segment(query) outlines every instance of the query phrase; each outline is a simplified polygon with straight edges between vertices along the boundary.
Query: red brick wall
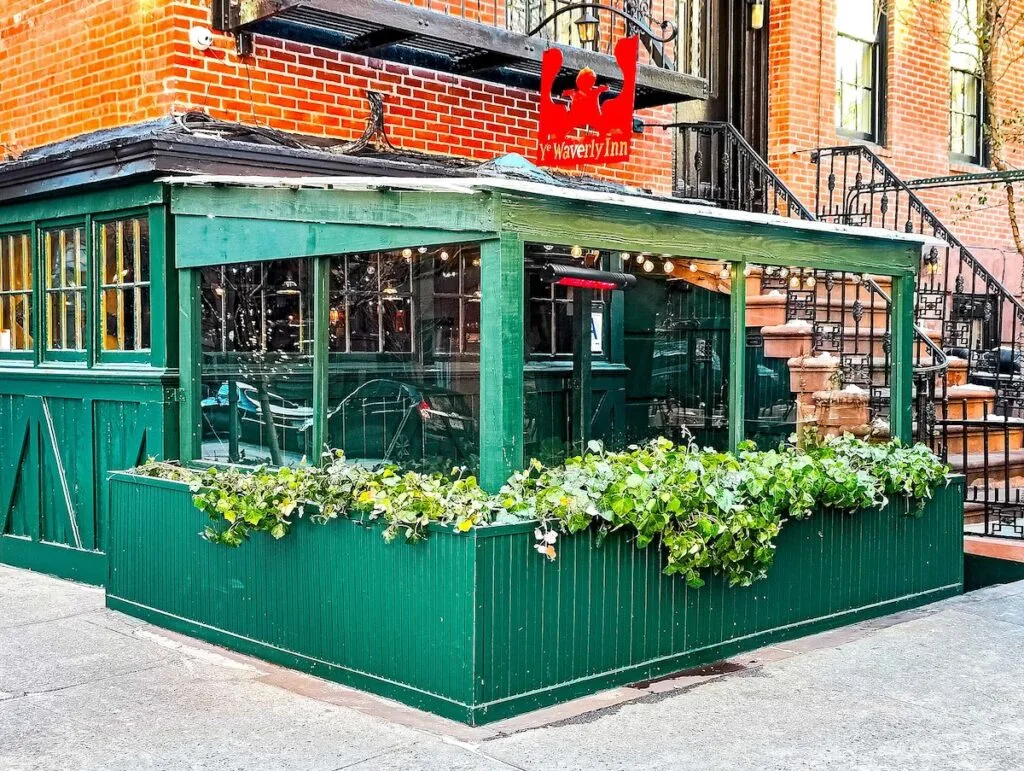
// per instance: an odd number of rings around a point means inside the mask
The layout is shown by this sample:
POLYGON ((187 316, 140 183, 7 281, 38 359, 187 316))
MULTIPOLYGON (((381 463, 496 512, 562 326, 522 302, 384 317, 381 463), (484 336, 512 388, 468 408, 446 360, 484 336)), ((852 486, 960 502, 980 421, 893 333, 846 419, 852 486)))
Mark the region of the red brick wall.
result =
MULTIPOLYGON (((813 4, 796 0, 772 0, 770 19, 772 42, 770 62, 769 159, 775 169, 810 206, 814 201, 815 170, 808 152, 815 147, 851 144, 849 139, 837 137, 835 127, 835 3, 843 0, 822 0, 813 4)), ((948 153, 949 51, 946 40, 949 12, 948 0, 891 0, 889 18, 887 130, 884 147, 870 147, 905 180, 978 170, 950 162, 948 153)), ((922 191, 920 195, 941 218, 1014 292, 1020 288, 1021 262, 1013 247, 1003 191, 987 189, 988 201, 981 203, 976 187, 922 191)), ((1011 67, 1001 82, 1003 115, 1024 109, 1024 61, 1011 67)), ((1013 166, 1024 164, 1024 147, 1009 147, 1009 158, 1013 166)), ((1013 14, 1024 14, 1024 0, 1014 0, 1013 14)), ((1019 51, 1021 41, 1012 41, 1019 51)))
MULTIPOLYGON (((189 46, 188 31, 193 24, 209 25, 209 0, 6 0, 0 15, 0 70, 4 78, 0 96, 0 142, 15 152, 93 130, 131 123, 189 109, 203 109, 218 118, 263 124, 289 131, 351 141, 362 133, 368 110, 364 95, 367 88, 386 95, 386 121, 391 141, 399 148, 486 160, 510 152, 530 155, 537 132, 537 98, 533 93, 258 36, 253 58, 239 61, 228 38, 219 36, 209 55, 198 54, 189 46)), ((668 191, 672 176, 672 146, 670 134, 652 128, 634 141, 634 158, 627 164, 586 170, 625 183, 668 191)), ((671 119, 671 107, 647 111, 641 117, 654 122, 671 119)))

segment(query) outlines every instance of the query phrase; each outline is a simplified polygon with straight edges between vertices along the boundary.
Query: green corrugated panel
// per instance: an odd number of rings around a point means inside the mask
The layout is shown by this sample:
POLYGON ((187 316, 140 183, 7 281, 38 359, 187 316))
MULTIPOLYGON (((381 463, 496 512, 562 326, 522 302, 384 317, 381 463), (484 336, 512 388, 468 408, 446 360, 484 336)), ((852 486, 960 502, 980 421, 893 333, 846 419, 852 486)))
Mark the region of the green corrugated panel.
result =
POLYGON ((111 563, 108 591, 109 605, 238 649, 254 653, 461 720, 467 720, 472 699, 474 538, 437 536, 417 545, 385 544, 379 527, 343 520, 321 526, 302 519, 281 542, 259 535, 237 550, 214 545, 198 538, 207 518, 195 509, 186 486, 152 480, 115 477, 111 482, 111 563), (210 634, 210 627, 230 635, 210 634))
POLYGON ((613 534, 599 547, 592 532, 560 539, 558 560, 550 564, 534 552, 531 525, 495 526, 460 536, 437 527, 424 544, 384 544, 378 527, 345 520, 322 526, 301 520, 286 539, 275 541, 261 533, 237 550, 208 544, 197 536, 205 521, 182 484, 117 475, 110 481, 111 529, 108 605, 153 622, 467 722, 484 723, 616 685, 663 675, 765 644, 917 605, 959 592, 962 582, 962 479, 940 491, 921 518, 905 517, 905 503, 851 515, 820 513, 809 521, 788 523, 778 541, 777 559, 767 579, 747 588, 731 589, 713 576, 701 590, 662 574, 663 554, 655 547, 637 551, 624 533, 613 534))
MULTIPOLYGON (((939 492, 922 518, 906 517, 906 503, 894 502, 885 509, 849 514, 821 513, 806 522, 788 522, 778 540, 777 558, 766 579, 748 588, 731 589, 713 576, 701 590, 688 589, 680 579, 662 575, 662 554, 655 548, 637 551, 622 532, 613 534, 598 548, 591 533, 560 539, 558 561, 527 559, 508 584, 482 583, 478 622, 488 668, 480 679, 479 706, 486 711, 483 720, 492 720, 608 686, 659 676, 774 640, 793 637, 958 592, 962 581, 962 492, 959 481, 939 492)), ((529 550, 531 539, 519 532, 478 539, 481 574, 503 575, 506 563, 519 564, 520 554, 529 550)))

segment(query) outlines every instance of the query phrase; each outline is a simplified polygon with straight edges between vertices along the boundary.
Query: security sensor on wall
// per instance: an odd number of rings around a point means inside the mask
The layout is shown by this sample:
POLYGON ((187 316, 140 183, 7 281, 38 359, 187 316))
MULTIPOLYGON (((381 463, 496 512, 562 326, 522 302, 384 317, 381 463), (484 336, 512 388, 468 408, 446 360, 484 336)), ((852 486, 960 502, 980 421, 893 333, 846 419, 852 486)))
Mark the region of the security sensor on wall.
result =
POLYGON ((192 47, 198 51, 203 52, 207 51, 213 44, 213 34, 211 30, 202 26, 192 26, 189 31, 189 40, 192 47))

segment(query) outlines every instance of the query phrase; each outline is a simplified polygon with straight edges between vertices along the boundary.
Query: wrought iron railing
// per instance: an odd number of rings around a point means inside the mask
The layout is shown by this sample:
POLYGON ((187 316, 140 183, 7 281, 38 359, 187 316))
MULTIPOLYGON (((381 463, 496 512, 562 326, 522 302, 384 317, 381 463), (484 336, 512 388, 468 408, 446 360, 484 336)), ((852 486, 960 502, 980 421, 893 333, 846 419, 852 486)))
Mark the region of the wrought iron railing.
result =
POLYGON ((673 123, 667 127, 678 132, 673 193, 679 197, 711 202, 723 208, 776 215, 813 221, 814 216, 789 189, 732 124, 724 122, 673 123))
POLYGON ((567 46, 587 47, 580 38, 577 22, 586 9, 577 6, 588 5, 599 22, 598 35, 593 49, 611 56, 618 39, 638 33, 643 47, 642 62, 707 79, 709 75, 712 27, 707 0, 576 0, 395 0, 429 10, 517 33, 539 37, 567 46), (668 41, 664 40, 668 32, 677 31, 668 41))
MULTIPOLYGON (((891 297, 873 276, 769 267, 761 270, 761 293, 776 292, 786 294, 786 321, 805 321, 813 327, 812 353, 833 355, 840 360, 836 387, 854 386, 870 392, 870 419, 887 419, 888 413, 891 362, 891 297)), ((676 196, 710 202, 724 208, 809 220, 818 219, 782 181, 731 124, 722 122, 676 123, 670 127, 678 132, 674 191, 676 196)), ((934 374, 945 369, 948 358, 919 324, 915 328, 915 380, 923 415, 927 413, 925 395, 934 389, 934 374)))
MULTIPOLYGON (((930 377, 919 380, 916 436, 968 477, 968 503, 983 507, 985 534, 1024 536, 1018 519, 1024 488, 1024 438, 1018 422, 1024 415, 1024 306, 901 180, 880 158, 863 146, 820 149, 812 156, 818 167, 815 214, 821 220, 933 235, 946 243, 922 258, 915 308, 916 323, 925 327, 950 363, 930 377), (959 401, 966 393, 971 403, 959 401)), ((914 370, 919 370, 927 353, 918 346, 914 370)))

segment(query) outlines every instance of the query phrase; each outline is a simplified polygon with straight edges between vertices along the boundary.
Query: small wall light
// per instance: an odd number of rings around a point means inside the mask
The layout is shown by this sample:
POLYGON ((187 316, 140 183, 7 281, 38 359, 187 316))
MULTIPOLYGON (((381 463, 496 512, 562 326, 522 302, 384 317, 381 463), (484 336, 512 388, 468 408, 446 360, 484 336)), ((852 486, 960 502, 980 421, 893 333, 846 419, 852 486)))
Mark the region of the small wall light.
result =
POLYGON ((598 46, 599 20, 592 8, 586 7, 575 21, 578 37, 583 48, 596 51, 598 46))
POLYGON ((765 4, 765 0, 748 0, 751 6, 750 23, 750 28, 755 31, 763 29, 764 24, 765 4))

